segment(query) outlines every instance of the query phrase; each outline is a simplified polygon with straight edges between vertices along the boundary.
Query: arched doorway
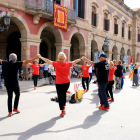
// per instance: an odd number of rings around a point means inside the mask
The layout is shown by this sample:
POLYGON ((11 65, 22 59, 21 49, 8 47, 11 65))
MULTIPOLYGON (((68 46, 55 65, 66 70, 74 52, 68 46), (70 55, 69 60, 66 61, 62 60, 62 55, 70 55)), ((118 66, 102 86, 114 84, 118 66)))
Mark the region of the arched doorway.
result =
POLYGON ((49 27, 45 27, 47 28, 44 28, 41 34, 41 38, 42 42, 40 44, 40 54, 46 58, 48 58, 54 61, 56 60, 56 49, 55 45, 56 41, 55 36, 51 29, 49 27))
POLYGON ((125 52, 124 48, 121 48, 120 55, 120 59, 123 63, 123 57, 124 59, 125 52))
POLYGON ((72 36, 71 41, 70 56, 70 60, 72 61, 81 57, 85 55, 85 42, 83 37, 80 33, 76 33, 72 36))
POLYGON ((94 40, 92 40, 91 43, 91 61, 94 61, 95 52, 99 51, 98 50, 98 46, 96 41, 94 40))
POLYGON ((130 56, 131 56, 131 52, 129 48, 127 51, 127 55, 130 56))
POLYGON ((80 58, 80 54, 79 45, 79 41, 76 35, 74 34, 72 37, 71 42, 70 55, 70 60, 72 61, 76 59, 80 58))
POLYGON ((47 44, 43 41, 42 43, 41 41, 40 48, 40 52, 41 56, 46 57, 44 58, 48 58, 48 48, 47 44))
POLYGON ((9 58, 9 54, 11 53, 15 53, 17 56, 17 60, 20 61, 21 59, 21 44, 20 40, 21 36, 20 31, 17 25, 11 20, 10 26, 8 31, 6 30, 2 32, 1 31, 0 38, 1 50, 2 50, 4 51, 0 51, 1 58, 6 59, 8 60, 9 58))
POLYGON ((6 53, 6 58, 9 59, 9 54, 11 53, 15 53, 17 56, 17 60, 20 61, 21 61, 21 44, 20 39, 21 37, 20 32, 14 32, 10 34, 7 40, 8 46, 7 44, 6 53))
POLYGON ((112 60, 117 60, 118 58, 117 59, 118 51, 118 50, 116 46, 114 46, 112 50, 112 60))

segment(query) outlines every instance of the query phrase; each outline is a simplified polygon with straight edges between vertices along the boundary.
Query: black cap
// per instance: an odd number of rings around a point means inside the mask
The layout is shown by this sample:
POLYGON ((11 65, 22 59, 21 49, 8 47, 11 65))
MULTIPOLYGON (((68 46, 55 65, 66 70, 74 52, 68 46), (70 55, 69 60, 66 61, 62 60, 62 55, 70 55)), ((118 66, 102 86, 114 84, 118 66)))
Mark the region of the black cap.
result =
POLYGON ((101 54, 99 58, 102 57, 103 57, 107 58, 106 54, 101 54))

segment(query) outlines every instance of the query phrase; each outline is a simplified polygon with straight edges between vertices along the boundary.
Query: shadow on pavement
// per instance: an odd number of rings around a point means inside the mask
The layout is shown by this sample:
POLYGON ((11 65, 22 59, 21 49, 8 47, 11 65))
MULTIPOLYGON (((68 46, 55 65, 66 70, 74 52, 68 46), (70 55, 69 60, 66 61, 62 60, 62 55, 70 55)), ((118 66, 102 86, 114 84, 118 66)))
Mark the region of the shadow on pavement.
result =
POLYGON ((85 129, 89 129, 89 128, 94 126, 97 125, 101 118, 101 116, 108 112, 109 111, 98 110, 94 112, 93 113, 93 114, 89 116, 84 120, 83 124, 69 128, 67 129, 55 131, 45 131, 48 133, 55 133, 62 132, 66 131, 80 128, 85 129))
POLYGON ((38 135, 44 133, 46 133, 46 130, 52 128, 55 124, 57 120, 61 119, 60 115, 59 117, 55 117, 51 119, 50 120, 39 124, 35 126, 24 132, 19 133, 15 133, 0 135, 1 136, 6 136, 19 135, 18 139, 16 140, 27 140, 28 139, 34 135, 38 135))

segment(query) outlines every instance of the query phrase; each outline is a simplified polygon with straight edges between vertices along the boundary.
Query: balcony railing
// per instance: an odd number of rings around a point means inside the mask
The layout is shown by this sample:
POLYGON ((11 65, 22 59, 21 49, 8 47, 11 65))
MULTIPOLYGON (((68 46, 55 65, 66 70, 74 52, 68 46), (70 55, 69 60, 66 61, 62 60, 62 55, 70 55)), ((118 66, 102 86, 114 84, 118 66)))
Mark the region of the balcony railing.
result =
MULTIPOLYGON (((46 12, 49 12, 53 14, 53 2, 51 2, 47 0, 25 0, 25 8, 27 9, 31 9, 29 8, 37 10, 42 10, 46 12)), ((72 10, 67 8, 67 16, 68 20, 72 20, 76 21, 76 11, 72 10)))

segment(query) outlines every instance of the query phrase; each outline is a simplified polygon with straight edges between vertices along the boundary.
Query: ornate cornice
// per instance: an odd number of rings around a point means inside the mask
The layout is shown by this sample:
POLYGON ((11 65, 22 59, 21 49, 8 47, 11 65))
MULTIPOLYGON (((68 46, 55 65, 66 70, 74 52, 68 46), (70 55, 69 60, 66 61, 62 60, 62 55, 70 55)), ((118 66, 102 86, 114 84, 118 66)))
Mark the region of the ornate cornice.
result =
POLYGON ((133 13, 135 12, 131 9, 120 0, 105 0, 109 2, 119 9, 127 15, 132 18, 133 18, 133 13))

